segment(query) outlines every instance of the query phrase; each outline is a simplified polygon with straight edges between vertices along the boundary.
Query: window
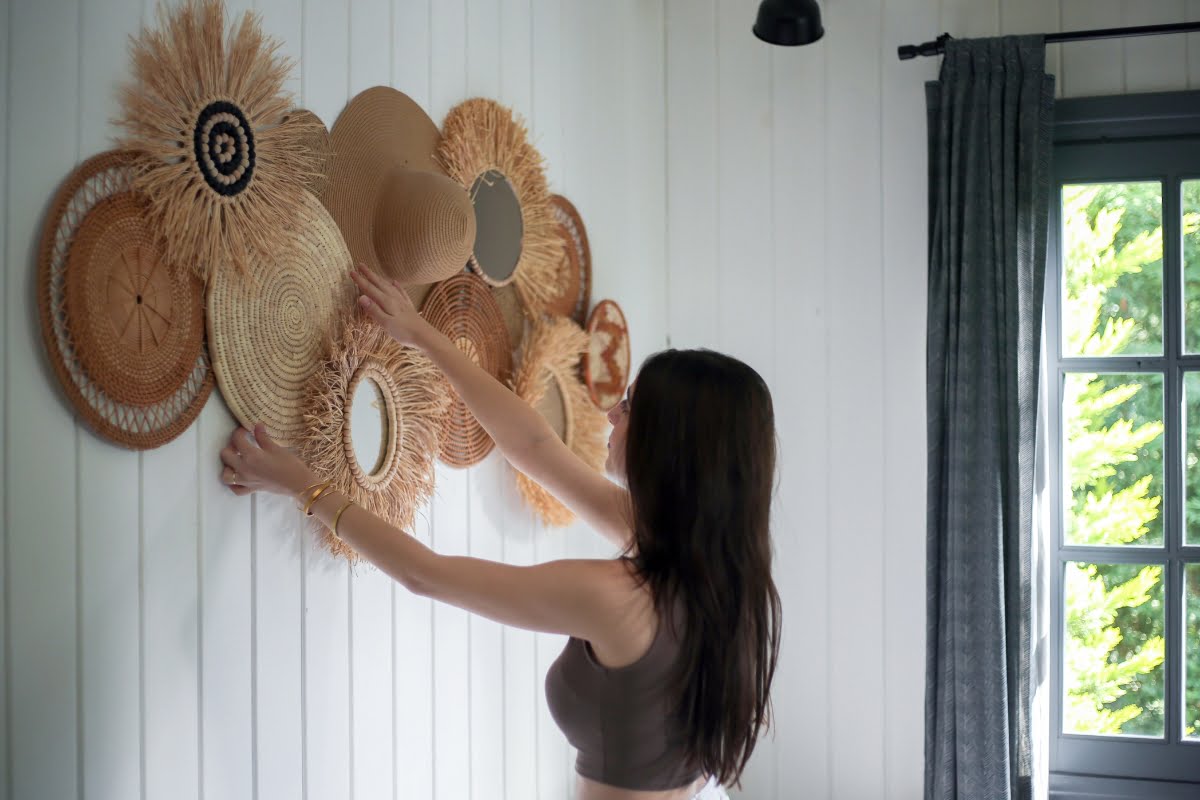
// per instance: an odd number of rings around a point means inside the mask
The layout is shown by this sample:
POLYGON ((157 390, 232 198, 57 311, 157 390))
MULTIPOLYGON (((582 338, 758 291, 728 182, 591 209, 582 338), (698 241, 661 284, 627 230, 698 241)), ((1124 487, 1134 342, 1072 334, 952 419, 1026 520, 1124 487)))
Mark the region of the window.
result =
POLYGON ((1046 295, 1047 377, 1051 414, 1047 424, 1052 456, 1051 639, 1051 790, 1090 775, 1091 786, 1140 797, 1169 796, 1183 784, 1200 783, 1200 124, 1200 96, 1178 93, 1060 102, 1055 146, 1046 295))

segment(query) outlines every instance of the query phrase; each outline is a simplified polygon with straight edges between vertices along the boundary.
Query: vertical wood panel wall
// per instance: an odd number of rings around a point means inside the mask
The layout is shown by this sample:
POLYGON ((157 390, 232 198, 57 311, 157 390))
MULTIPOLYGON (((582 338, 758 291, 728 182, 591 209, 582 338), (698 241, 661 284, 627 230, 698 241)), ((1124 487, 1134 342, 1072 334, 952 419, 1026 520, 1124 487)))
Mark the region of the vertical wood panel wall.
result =
MULTIPOLYGON (((13 0, 0 11, 0 184, 5 192, 0 234, 4 262, 2 324, 4 457, 0 464, 4 528, 1 567, 0 798, 468 798, 560 798, 570 796, 573 755, 546 710, 541 682, 563 639, 510 629, 407 594, 371 567, 348 568, 313 545, 291 503, 274 497, 234 498, 218 483, 218 454, 236 423, 215 393, 192 428, 165 448, 139 454, 108 445, 73 420, 43 355, 33 293, 37 236, 52 193, 77 162, 110 146, 117 84, 128 77, 127 37, 154 17, 154 0, 13 0)), ((595 295, 617 297, 629 315, 636 361, 666 342, 663 8, 660 0, 226 0, 229 12, 255 11, 297 64, 287 89, 331 125, 350 96, 374 84, 390 84, 413 96, 439 123, 451 106, 475 94, 496 98, 522 114, 546 160, 553 190, 569 195, 585 217, 596 255, 595 295)), ((508 466, 496 454, 468 472, 439 467, 437 496, 419 518, 414 535, 442 551, 524 563, 566 556, 604 556, 610 551, 585 528, 547 531, 521 506, 508 466)))
MULTIPOLYGON (((815 46, 770 48, 750 36, 758 0, 667 0, 667 305, 672 346, 715 348, 746 359, 772 386, 781 446, 781 477, 775 513, 778 582, 785 609, 785 633, 774 693, 776 731, 756 749, 740 796, 750 798, 820 798, 908 800, 922 796, 925 550, 925 466, 926 150, 923 82, 937 75, 937 59, 898 62, 896 46, 930 40, 943 31, 962 37, 1200 20, 1198 0, 830 0, 821 4, 827 36, 815 46)), ((1047 60, 1064 97, 1200 87, 1200 37, 1177 36, 1051 46, 1047 60)))

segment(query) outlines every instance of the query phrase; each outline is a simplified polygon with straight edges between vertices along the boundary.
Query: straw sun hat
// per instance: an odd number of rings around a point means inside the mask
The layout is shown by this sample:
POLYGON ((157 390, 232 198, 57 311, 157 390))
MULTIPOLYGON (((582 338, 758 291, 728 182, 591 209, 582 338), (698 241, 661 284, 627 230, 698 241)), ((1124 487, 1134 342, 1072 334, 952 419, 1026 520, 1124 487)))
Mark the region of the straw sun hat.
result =
POLYGON ((138 154, 111 150, 88 159, 65 180, 46 215, 39 252, 37 297, 43 338, 51 365, 70 403, 91 429, 112 442, 135 450, 161 446, 181 434, 199 414, 212 388, 213 378, 204 341, 202 285, 189 271, 171 268, 153 231, 146 221, 146 198, 132 191, 138 154))
POLYGON ((330 136, 334 155, 328 186, 321 199, 342 232, 353 259, 408 288, 418 307, 428 285, 464 271, 475 241, 476 220, 467 191, 448 178, 433 158, 440 136, 436 125, 412 98, 390 87, 376 86, 356 95, 338 117, 330 136))

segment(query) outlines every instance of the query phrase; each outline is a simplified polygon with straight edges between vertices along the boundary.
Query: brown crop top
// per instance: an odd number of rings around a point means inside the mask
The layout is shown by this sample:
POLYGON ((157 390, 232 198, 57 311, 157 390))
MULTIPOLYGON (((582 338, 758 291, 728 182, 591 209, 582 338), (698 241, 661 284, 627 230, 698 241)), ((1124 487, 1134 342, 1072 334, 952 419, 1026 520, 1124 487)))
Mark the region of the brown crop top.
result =
POLYGON ((652 644, 639 660, 625 667, 609 668, 599 664, 586 641, 571 636, 557 660, 548 669, 545 684, 548 706, 557 724, 577 751, 576 770, 580 776, 608 785, 634 790, 661 790, 678 788, 694 782, 702 772, 684 756, 684 732, 670 711, 669 675, 680 645, 669 626, 661 619, 652 644))

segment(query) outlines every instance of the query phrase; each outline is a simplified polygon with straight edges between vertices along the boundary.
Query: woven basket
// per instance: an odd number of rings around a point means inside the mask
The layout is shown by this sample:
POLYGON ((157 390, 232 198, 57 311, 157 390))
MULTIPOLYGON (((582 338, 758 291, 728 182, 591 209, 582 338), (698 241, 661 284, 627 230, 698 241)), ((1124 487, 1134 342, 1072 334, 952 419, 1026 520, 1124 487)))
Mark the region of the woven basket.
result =
POLYGON ((289 445, 297 443, 305 431, 304 403, 307 384, 326 359, 328 339, 341 315, 354 306, 356 290, 349 277, 350 255, 334 221, 319 201, 305 190, 286 232, 289 247, 271 259, 260 259, 249 264, 245 276, 228 269, 217 270, 209 281, 207 302, 209 339, 218 386, 233 415, 248 428, 262 421, 276 440, 289 445))
MULTIPOLYGON (((472 361, 502 382, 508 382, 512 364, 512 351, 502 312, 487 285, 475 275, 465 273, 440 282, 427 297, 421 309, 422 316, 458 346, 472 361)), ((442 435, 441 460, 450 466, 465 468, 480 462, 492 451, 494 442, 461 399, 451 390, 451 402, 442 435)))
MULTIPOLYGON (((191 358, 190 367, 163 399, 141 404, 120 401, 86 371, 79 355, 79 341, 67 313, 67 271, 73 245, 89 213, 109 197, 132 190, 137 154, 126 151, 108 151, 88 159, 65 180, 51 204, 42 232, 38 262, 37 296, 42 335, 49 360, 67 398, 82 419, 96 434, 124 447, 141 450, 160 446, 179 436, 199 414, 214 384, 207 350, 202 340, 191 358)), ((153 397, 162 393, 162 384, 154 383, 153 397)), ((135 398, 148 396, 126 386, 135 398)))
POLYGON ((315 165, 313 171, 305 177, 306 188, 317 198, 321 198, 328 187, 333 158, 333 153, 330 134, 323 121, 312 111, 301 108, 290 111, 286 119, 293 124, 295 119, 303 123, 300 127, 306 132, 301 147, 309 152, 315 165))
POLYGON ((575 206, 566 197, 555 194, 550 197, 552 210, 556 221, 565 228, 576 257, 579 276, 578 293, 572 308, 566 315, 572 318, 581 326, 585 325, 591 301, 592 279, 592 265, 590 249, 586 228, 575 206))

